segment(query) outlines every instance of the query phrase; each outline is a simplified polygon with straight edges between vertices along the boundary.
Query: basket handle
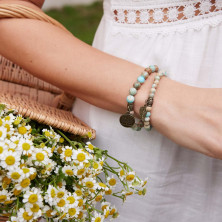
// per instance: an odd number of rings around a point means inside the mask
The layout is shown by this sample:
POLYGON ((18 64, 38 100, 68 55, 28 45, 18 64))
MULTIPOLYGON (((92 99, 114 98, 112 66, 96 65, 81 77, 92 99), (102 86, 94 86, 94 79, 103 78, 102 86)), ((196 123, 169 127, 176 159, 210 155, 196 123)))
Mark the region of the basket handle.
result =
POLYGON ((49 23, 58 27, 64 30, 65 31, 70 33, 63 25, 40 10, 39 11, 37 10, 32 9, 32 8, 17 4, 0 4, 0 19, 3 18, 22 18, 33 19, 43 21, 49 23))

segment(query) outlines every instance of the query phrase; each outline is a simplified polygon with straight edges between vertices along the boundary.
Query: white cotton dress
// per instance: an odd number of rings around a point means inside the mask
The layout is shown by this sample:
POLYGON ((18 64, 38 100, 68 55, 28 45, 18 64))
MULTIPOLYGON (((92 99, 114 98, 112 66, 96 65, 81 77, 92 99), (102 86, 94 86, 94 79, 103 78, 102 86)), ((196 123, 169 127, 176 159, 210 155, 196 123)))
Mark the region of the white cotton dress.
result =
MULTIPOLYGON (((128 162, 142 178, 148 177, 147 195, 143 197, 135 195, 127 198, 127 202, 123 206, 120 200, 111 199, 119 210, 121 216, 115 221, 123 222, 222 222, 222 161, 214 159, 179 146, 160 134, 154 129, 150 132, 143 131, 137 132, 122 127, 119 122, 120 115, 101 109, 77 99, 73 109, 74 114, 97 130, 97 138, 93 143, 101 148, 108 149, 111 155, 115 156, 119 159, 128 162)), ((130 61, 145 67, 150 64, 157 64, 160 68, 168 71, 170 78, 189 85, 201 87, 222 88, 222 1, 160 0, 104 0, 104 14, 94 40, 93 46, 105 52, 130 61), (178 13, 183 13, 183 19, 178 19, 178 13)), ((122 73, 126 79, 128 73, 122 73)), ((189 128, 188 124, 183 126, 189 128)))

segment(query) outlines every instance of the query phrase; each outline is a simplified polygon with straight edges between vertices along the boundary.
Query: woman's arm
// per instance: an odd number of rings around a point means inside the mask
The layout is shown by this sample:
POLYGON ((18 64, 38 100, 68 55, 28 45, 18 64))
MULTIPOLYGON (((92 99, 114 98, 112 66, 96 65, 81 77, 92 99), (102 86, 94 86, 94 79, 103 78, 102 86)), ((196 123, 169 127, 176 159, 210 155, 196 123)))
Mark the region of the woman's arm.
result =
MULTIPOLYGON (((120 113, 124 113, 126 109, 126 98, 129 89, 144 68, 140 66, 104 53, 84 43, 76 38, 54 26, 43 22, 25 19, 2 19, 0 22, 0 54, 13 61, 36 76, 55 85, 92 104, 105 109, 120 113)), ((222 103, 219 102, 222 95, 222 89, 202 89, 185 85, 163 77, 161 81, 156 94, 152 112, 152 124, 157 130, 178 144, 213 157, 222 159, 222 147, 221 143, 222 127, 222 103)), ((152 83, 153 76, 140 89, 136 99, 136 111, 138 115, 139 107, 143 105, 152 83)), ((35 9, 36 5, 30 5, 35 9)))

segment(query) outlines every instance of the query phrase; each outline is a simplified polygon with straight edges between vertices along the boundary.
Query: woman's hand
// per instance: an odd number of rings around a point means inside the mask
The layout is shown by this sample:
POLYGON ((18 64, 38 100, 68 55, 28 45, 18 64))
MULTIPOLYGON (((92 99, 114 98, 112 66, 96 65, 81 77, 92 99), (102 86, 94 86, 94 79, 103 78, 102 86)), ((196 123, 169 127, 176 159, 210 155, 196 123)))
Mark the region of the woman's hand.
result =
POLYGON ((181 146, 194 150, 204 154, 218 159, 222 159, 222 100, 221 102, 222 94, 222 89, 207 89, 188 86, 166 78, 163 78, 160 82, 155 97, 152 113, 152 124, 158 131, 181 146))

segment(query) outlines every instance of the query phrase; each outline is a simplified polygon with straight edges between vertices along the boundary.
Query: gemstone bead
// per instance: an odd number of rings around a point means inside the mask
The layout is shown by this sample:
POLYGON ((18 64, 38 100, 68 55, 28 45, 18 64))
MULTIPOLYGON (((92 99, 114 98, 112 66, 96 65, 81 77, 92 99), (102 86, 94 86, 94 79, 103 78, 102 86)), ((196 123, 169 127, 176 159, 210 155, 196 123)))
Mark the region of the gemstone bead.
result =
POLYGON ((147 122, 149 122, 150 121, 150 117, 146 117, 145 120, 147 122))
POLYGON ((145 78, 142 76, 140 76, 137 78, 138 82, 143 83, 145 82, 145 78))
POLYGON ((146 107, 146 111, 149 112, 152 110, 152 107, 146 107))
POLYGON ((157 86, 158 85, 154 84, 153 83, 152 88, 156 88, 157 86))
POLYGON ((154 97, 154 93, 150 93, 149 96, 149 97, 153 98, 154 97))
POLYGON ((156 75, 155 78, 155 80, 160 80, 160 76, 156 75))
POLYGON ((149 68, 153 71, 151 72, 155 72, 156 71, 156 67, 153 65, 152 64, 149 68))
POLYGON ((135 89, 136 87, 137 91, 141 86, 141 84, 139 82, 135 82, 133 86, 134 86, 135 89))
POLYGON ((136 88, 130 88, 130 95, 135 96, 137 92, 136 88))
POLYGON ((148 78, 149 74, 148 72, 144 71, 142 74, 142 75, 146 80, 148 78))
POLYGON ((154 84, 158 85, 159 84, 159 80, 155 80, 154 83, 154 84))
POLYGON ((130 95, 128 95, 127 98, 127 102, 129 103, 133 103, 135 100, 134 96, 130 95))
POLYGON ((149 113, 148 111, 146 114, 146 117, 150 117, 151 115, 150 111, 149 113))
POLYGON ((150 92, 151 91, 153 93, 157 92, 156 91, 156 89, 155 88, 151 88, 150 92))

